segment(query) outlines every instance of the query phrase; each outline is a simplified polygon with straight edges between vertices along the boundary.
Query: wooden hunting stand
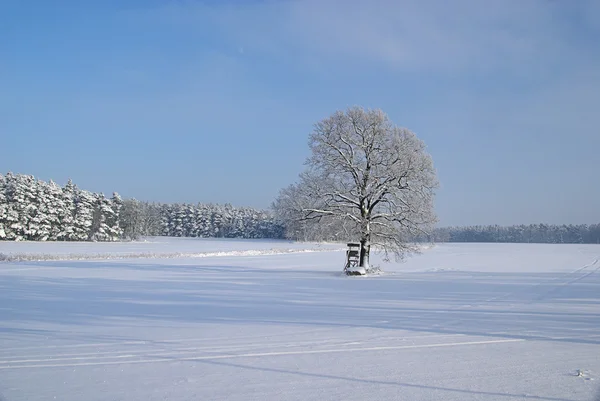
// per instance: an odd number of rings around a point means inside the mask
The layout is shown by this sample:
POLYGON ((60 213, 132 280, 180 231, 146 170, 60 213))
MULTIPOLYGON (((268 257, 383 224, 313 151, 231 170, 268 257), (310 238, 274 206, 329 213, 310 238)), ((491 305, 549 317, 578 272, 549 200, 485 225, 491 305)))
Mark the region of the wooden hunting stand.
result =
POLYGON ((348 249, 346 252, 346 262, 344 268, 344 272, 348 275, 360 275, 365 274, 365 269, 359 266, 360 262, 361 243, 347 243, 348 249))

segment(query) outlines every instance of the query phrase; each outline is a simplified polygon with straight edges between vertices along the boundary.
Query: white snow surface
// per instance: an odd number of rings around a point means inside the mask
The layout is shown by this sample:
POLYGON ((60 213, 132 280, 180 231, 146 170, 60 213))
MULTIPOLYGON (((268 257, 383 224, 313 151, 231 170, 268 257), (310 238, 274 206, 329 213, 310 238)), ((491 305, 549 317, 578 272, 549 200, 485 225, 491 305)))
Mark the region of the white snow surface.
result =
POLYGON ((5 401, 61 400, 65 401, 242 400, 500 400, 593 401, 600 384, 600 245, 468 244, 441 244, 401 263, 383 263, 378 255, 371 256, 372 264, 384 268, 381 276, 343 276, 343 246, 291 243, 284 241, 254 241, 154 238, 144 242, 111 244, 97 243, 0 243, 0 253, 7 255, 75 255, 92 255, 95 259, 0 262, 0 400, 5 401))
POLYGON ((343 250, 343 245, 339 244, 317 243, 301 243, 279 240, 255 240, 179 238, 149 237, 141 241, 125 242, 0 242, 0 261, 23 261, 68 260, 117 259, 152 258, 186 258, 217 256, 245 256, 330 250, 343 250))

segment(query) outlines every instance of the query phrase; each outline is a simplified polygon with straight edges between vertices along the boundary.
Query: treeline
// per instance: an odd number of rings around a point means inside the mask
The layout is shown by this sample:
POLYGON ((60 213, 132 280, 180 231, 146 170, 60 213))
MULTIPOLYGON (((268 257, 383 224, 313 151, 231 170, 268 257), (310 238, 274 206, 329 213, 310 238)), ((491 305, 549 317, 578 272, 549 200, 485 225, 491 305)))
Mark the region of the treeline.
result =
POLYGON ((142 236, 204 237, 220 238, 241 238, 250 239, 271 238, 276 239, 283 238, 284 228, 267 212, 250 208, 244 208, 234 207, 228 204, 223 205, 207 204, 165 204, 142 202, 132 199, 124 201, 122 213, 122 225, 124 237, 132 239, 142 236))
MULTIPOLYGON (((316 224, 312 222, 295 222, 291 219, 276 220, 272 213, 256 209, 210 204, 168 204, 143 202, 133 199, 123 199, 115 192, 109 199, 100 193, 95 193, 80 189, 70 181, 62 187, 51 181, 47 183, 32 176, 8 173, 0 176, 0 240, 59 241, 116 241, 149 236, 246 238, 251 239, 267 238, 324 241, 348 241, 353 239, 352 231, 342 220, 336 224, 316 224)), ((414 239, 418 241, 449 242, 557 243, 587 243, 600 244, 600 224, 586 225, 561 225, 533 224, 502 227, 497 225, 437 228, 432 234, 414 239)))
POLYGON ((237 208, 230 205, 178 204, 164 204, 141 202, 134 199, 123 200, 116 192, 108 199, 102 194, 81 190, 70 181, 62 187, 53 182, 38 180, 32 176, 8 173, 4 176, 0 174, 0 240, 57 241, 116 241, 126 239, 134 239, 145 236, 210 237, 241 238, 282 238, 284 229, 268 212, 247 208, 237 208))
POLYGON ((435 231, 430 239, 436 242, 490 242, 513 243, 553 243, 558 244, 562 243, 579 244, 600 244, 600 224, 584 225, 563 225, 534 224, 530 225, 518 225, 505 227, 496 225, 440 228, 435 231))

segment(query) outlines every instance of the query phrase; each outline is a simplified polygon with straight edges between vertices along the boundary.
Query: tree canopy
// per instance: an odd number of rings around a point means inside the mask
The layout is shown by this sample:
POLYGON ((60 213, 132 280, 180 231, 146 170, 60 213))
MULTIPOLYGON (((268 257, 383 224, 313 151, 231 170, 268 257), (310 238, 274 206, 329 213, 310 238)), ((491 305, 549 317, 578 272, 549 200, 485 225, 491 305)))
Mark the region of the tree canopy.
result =
POLYGON ((411 239, 431 229, 436 220, 433 204, 437 180, 432 158, 426 151, 425 145, 412 131, 394 125, 383 111, 354 107, 343 111, 338 111, 316 124, 308 139, 311 154, 306 163, 307 169, 300 174, 298 182, 282 190, 274 203, 275 213, 293 230, 324 234, 340 239, 350 240, 358 238, 362 246, 360 265, 368 268, 370 245, 377 245, 387 252, 391 251, 398 257, 417 249, 411 239))

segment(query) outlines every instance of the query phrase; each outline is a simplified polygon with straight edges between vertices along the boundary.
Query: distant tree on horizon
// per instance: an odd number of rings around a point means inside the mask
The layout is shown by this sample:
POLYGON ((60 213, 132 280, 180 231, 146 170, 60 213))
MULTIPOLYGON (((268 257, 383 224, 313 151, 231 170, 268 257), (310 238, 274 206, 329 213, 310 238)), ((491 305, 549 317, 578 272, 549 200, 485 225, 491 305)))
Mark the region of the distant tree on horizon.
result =
MULTIPOLYGON (((496 225, 478 226, 449 227, 437 228, 434 232, 431 238, 434 242, 485 242, 492 243, 496 242, 505 243, 549 243, 564 244, 568 243, 575 244, 600 244, 600 224, 560 225, 540 224, 501 226, 496 225)), ((425 238, 420 238, 420 240, 428 240, 425 238)))

